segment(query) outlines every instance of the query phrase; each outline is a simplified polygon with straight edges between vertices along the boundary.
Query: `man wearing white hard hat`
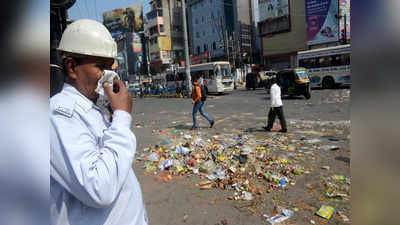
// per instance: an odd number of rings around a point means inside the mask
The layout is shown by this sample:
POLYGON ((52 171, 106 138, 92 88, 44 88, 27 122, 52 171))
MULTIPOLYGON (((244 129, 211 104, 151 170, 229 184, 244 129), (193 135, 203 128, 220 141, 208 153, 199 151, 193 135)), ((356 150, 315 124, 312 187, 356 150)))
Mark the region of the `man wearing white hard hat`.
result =
POLYGON ((51 204, 50 208, 52 225, 144 225, 148 224, 146 212, 139 183, 132 168, 132 163, 136 148, 136 138, 130 129, 132 120, 131 114, 132 98, 122 81, 114 80, 114 76, 105 76, 105 70, 110 69, 117 55, 117 46, 107 29, 101 24, 93 20, 83 19, 70 24, 64 32, 58 49, 62 55, 65 75, 65 83, 61 92, 53 96, 50 100, 50 117, 51 177, 50 182, 51 204), (100 95, 105 95, 110 101, 113 111, 113 118, 111 122, 103 110, 96 103, 100 95))

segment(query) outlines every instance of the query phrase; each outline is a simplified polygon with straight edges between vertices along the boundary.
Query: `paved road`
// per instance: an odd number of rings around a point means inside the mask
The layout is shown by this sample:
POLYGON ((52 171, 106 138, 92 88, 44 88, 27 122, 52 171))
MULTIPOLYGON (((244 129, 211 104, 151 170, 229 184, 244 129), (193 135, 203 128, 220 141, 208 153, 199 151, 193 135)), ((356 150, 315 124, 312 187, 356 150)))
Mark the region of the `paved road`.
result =
MULTIPOLYGON (((307 195, 306 185, 314 184, 321 187, 321 183, 317 178, 328 172, 319 168, 322 164, 330 166, 330 173, 337 173, 350 177, 349 123, 350 117, 350 89, 344 89, 330 90, 313 90, 311 99, 307 100, 302 97, 288 98, 283 98, 284 112, 289 123, 289 133, 296 137, 305 134, 316 135, 321 138, 324 144, 331 144, 327 137, 334 131, 338 134, 334 137, 344 141, 334 142, 342 150, 332 153, 321 153, 313 162, 317 167, 310 176, 299 180, 292 191, 285 193, 279 193, 289 200, 288 201, 303 197, 312 210, 298 213, 290 220, 296 224, 309 224, 313 216, 311 212, 321 205, 314 195, 307 195), (297 129, 295 124, 306 124, 309 129, 297 129)), ((237 206, 237 202, 225 199, 233 193, 216 189, 207 191, 201 191, 194 185, 200 181, 197 177, 174 179, 166 183, 155 176, 145 175, 142 162, 138 161, 133 164, 135 172, 141 184, 145 202, 151 224, 222 224, 221 220, 227 219, 228 224, 266 224, 265 220, 261 215, 237 206)), ((269 105, 269 97, 264 90, 260 89, 253 91, 239 89, 223 96, 209 96, 205 106, 205 111, 217 121, 214 129, 208 129, 208 122, 202 118, 199 121, 200 133, 207 133, 211 135, 232 133, 233 131, 252 132, 256 135, 270 135, 262 131, 261 127, 265 124, 267 109, 269 105)), ((145 98, 134 100, 133 112, 134 122, 131 130, 136 134, 138 145, 138 156, 143 152, 143 148, 160 143, 171 135, 159 133, 164 130, 178 129, 190 133, 189 129, 192 125, 191 112, 192 108, 191 99, 175 99, 145 98)), ((269 215, 273 208, 274 194, 268 194, 262 202, 264 213, 269 215)), ((350 216, 350 204, 346 202, 340 202, 335 205, 350 216)), ((336 224, 342 220, 332 220, 329 223, 336 224)))

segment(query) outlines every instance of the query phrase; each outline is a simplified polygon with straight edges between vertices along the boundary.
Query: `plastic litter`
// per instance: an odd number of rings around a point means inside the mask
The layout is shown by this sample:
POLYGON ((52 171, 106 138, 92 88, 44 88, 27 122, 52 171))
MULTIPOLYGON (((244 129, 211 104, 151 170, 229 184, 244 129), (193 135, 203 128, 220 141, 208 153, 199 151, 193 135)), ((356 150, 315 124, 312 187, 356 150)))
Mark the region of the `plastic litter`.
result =
POLYGON ((150 161, 154 161, 152 162, 156 161, 159 161, 160 159, 160 155, 159 155, 154 152, 150 154, 147 159, 150 161))
POLYGON ((307 140, 305 141, 309 144, 313 144, 321 142, 321 140, 319 139, 309 139, 311 140, 307 140))
POLYGON ((253 198, 253 195, 249 192, 244 191, 242 194, 241 199, 244 200, 249 201, 253 200, 254 196, 253 198))
POLYGON ((278 215, 271 217, 265 214, 264 215, 264 216, 271 225, 276 225, 274 224, 280 223, 288 219, 294 215, 294 212, 292 210, 282 209, 282 213, 278 215))
POLYGON ((334 151, 339 150, 339 147, 334 145, 325 145, 320 147, 323 148, 321 149, 328 151, 329 150, 334 151))
POLYGON ((174 163, 170 160, 164 160, 159 164, 159 168, 162 170, 164 170, 172 166, 173 164, 174 163))
POLYGON ((176 150, 176 152, 177 154, 181 154, 186 155, 190 150, 187 148, 183 147, 178 147, 176 150))
POLYGON ((282 187, 286 187, 287 183, 287 179, 285 178, 281 178, 279 182, 279 185, 282 187))
POLYGON ((321 217, 329 220, 332 216, 334 214, 335 210, 333 207, 325 205, 322 205, 320 209, 316 212, 316 216, 317 215, 321 217))

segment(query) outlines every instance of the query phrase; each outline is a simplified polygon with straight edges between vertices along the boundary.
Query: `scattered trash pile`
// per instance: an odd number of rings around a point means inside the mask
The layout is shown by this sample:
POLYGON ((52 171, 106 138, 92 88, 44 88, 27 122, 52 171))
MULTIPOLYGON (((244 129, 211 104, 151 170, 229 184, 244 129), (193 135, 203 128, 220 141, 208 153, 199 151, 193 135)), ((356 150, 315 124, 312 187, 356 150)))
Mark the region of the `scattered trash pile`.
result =
POLYGON ((327 97, 329 98, 323 99, 324 104, 325 103, 340 103, 351 100, 350 99, 350 90, 339 90, 335 91, 331 94, 327 97))
POLYGON ((217 135, 210 137, 200 132, 191 134, 174 132, 175 138, 165 140, 160 144, 144 149, 144 153, 135 159, 143 160, 146 171, 156 174, 161 172, 168 173, 170 178, 177 175, 184 176, 198 176, 204 180, 197 185, 201 190, 216 188, 227 190, 233 190, 234 194, 228 199, 235 200, 252 200, 266 192, 269 193, 278 189, 286 189, 296 184, 296 177, 310 173, 310 166, 303 165, 307 162, 306 158, 314 158, 312 147, 317 141, 313 139, 307 140, 304 135, 298 140, 294 139, 292 134, 272 134, 266 138, 265 134, 261 139, 252 135, 238 134, 217 135))

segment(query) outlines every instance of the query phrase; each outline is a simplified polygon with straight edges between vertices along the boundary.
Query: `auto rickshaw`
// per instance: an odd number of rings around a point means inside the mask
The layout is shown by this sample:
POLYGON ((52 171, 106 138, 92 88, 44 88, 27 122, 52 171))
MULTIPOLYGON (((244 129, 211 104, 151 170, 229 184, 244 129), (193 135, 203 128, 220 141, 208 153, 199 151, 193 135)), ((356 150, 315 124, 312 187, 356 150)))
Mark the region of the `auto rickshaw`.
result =
POLYGON ((258 86, 258 82, 259 84, 258 78, 256 73, 252 72, 246 75, 246 89, 249 90, 252 88, 254 91, 258 86))
POLYGON ((268 70, 270 71, 263 71, 259 72, 261 79, 262 82, 259 83, 262 83, 262 87, 268 90, 269 88, 270 90, 270 80, 272 76, 275 76, 276 77, 277 72, 272 70, 268 70))
POLYGON ((300 67, 298 68, 286 69, 282 70, 277 73, 277 79, 281 87, 282 93, 282 95, 296 96, 303 95, 306 99, 310 99, 311 95, 310 82, 308 75, 305 68, 300 67))

